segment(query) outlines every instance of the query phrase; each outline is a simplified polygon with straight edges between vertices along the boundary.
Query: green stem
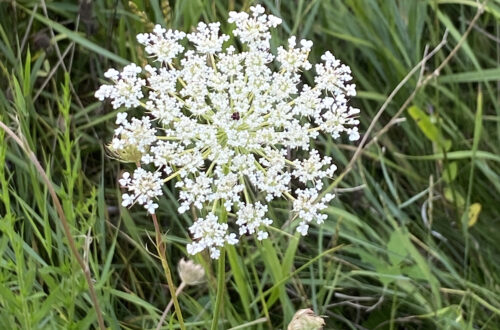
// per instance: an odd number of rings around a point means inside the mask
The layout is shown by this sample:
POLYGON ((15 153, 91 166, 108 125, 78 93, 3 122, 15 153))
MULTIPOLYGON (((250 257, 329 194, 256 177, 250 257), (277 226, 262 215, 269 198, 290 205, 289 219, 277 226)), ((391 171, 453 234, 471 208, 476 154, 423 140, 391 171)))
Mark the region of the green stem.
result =
POLYGON ((157 251, 158 251, 162 265, 163 266, 168 286, 174 306, 175 311, 179 324, 181 330, 185 330, 186 329, 181 311, 180 306, 178 302, 175 285, 174 285, 171 273, 166 257, 165 246, 161 238, 161 234, 159 226, 157 219, 156 214, 153 214, 152 216, 154 224, 156 236, 157 251))
POLYGON ((220 255, 218 260, 217 281, 217 293, 216 300, 213 317, 211 326, 211 330, 216 330, 218 327, 218 321, 222 303, 223 301, 223 295, 225 287, 225 250, 224 246, 221 250, 220 255))
MULTIPOLYGON (((223 302, 224 293, 225 285, 225 249, 223 246, 220 251, 220 255, 218 260, 217 279, 217 290, 215 306, 212 319, 211 330, 215 330, 218 328, 218 324, 219 316, 223 302)), ((221 222, 227 222, 227 213, 223 205, 220 219, 221 222)))

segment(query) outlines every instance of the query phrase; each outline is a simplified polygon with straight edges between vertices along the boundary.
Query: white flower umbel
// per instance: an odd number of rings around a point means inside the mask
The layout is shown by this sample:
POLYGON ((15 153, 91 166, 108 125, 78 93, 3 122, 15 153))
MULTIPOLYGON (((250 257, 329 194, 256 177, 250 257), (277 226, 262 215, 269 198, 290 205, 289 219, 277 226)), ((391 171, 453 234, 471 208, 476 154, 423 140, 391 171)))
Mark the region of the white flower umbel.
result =
POLYGON ((146 112, 140 119, 128 117, 124 111, 117 115, 117 128, 109 148, 117 158, 138 164, 139 168, 132 173, 124 173, 120 183, 126 191, 121 205, 128 207, 136 203, 144 206, 149 213, 154 213, 158 206, 154 200, 162 194, 162 185, 175 178, 180 200, 179 212, 183 213, 192 208, 202 216, 189 228, 193 241, 187 248, 191 255, 208 249, 212 258, 218 258, 221 246, 238 242, 233 230, 241 236, 254 235, 260 240, 269 237, 266 228, 273 223, 267 216, 267 202, 283 197, 293 204, 292 212, 298 219, 297 231, 305 236, 311 223, 321 224, 326 218, 325 210, 333 195, 320 198, 323 182, 331 178, 336 169, 330 157, 323 157, 310 143, 322 133, 336 139, 345 134, 350 140, 358 140, 358 109, 350 107, 347 100, 356 94, 350 69, 327 51, 321 58, 323 62, 314 66, 314 86, 303 84, 302 72, 313 68, 307 57, 313 46, 311 41, 290 37, 287 45, 278 47, 276 56, 270 51, 271 29, 281 23, 280 18, 265 14, 263 6, 250 7, 250 14, 230 12, 228 21, 234 28, 232 33, 243 46, 239 53, 233 45, 227 45, 230 37, 220 33, 220 23, 199 23, 193 33, 168 30, 156 25, 152 33, 139 34, 136 39, 143 45, 152 62, 142 68, 134 64, 126 66, 121 73, 113 68, 104 75, 113 83, 101 86, 95 95, 99 100, 110 99, 114 108, 143 108, 146 112), (219 219, 217 209, 228 214, 219 219), (288 159, 292 153, 296 159, 288 159))
POLYGON ((327 208, 327 204, 334 198, 334 194, 326 194, 318 203, 318 188, 322 187, 321 183, 319 187, 303 189, 298 189, 295 191, 297 198, 293 202, 293 211, 297 212, 298 216, 301 221, 297 229, 303 236, 307 235, 310 222, 314 221, 318 224, 322 224, 327 217, 326 214, 321 213, 321 211, 327 208))
POLYGON ((209 248, 211 258, 218 259, 220 254, 219 249, 227 243, 234 245, 238 242, 235 233, 228 234, 228 223, 218 223, 218 217, 212 213, 209 213, 205 219, 199 219, 188 229, 193 236, 194 242, 187 245, 187 250, 189 254, 195 254, 209 248))
POLYGON ((114 85, 102 85, 95 94, 95 97, 102 101, 107 98, 112 99, 112 104, 115 109, 123 105, 126 107, 135 107, 140 104, 139 100, 143 98, 142 87, 145 85, 146 81, 138 77, 138 74, 142 72, 142 69, 135 64, 131 64, 124 67, 121 73, 114 69, 108 70, 104 75, 106 78, 111 79, 114 85))
POLYGON ((154 214, 155 210, 158 206, 157 204, 153 203, 153 199, 162 195, 162 181, 160 172, 151 172, 147 171, 142 168, 138 168, 134 171, 132 179, 129 172, 125 172, 120 180, 120 184, 125 187, 126 187, 129 193, 123 194, 122 206, 126 207, 131 205, 136 202, 145 206, 149 213, 154 214))
POLYGON ((145 46, 145 51, 158 61, 168 64, 180 53, 184 50, 184 47, 177 42, 182 39, 187 35, 183 32, 163 29, 160 25, 156 25, 152 33, 137 34, 137 41, 145 46))
POLYGON ((272 220, 264 217, 267 211, 267 206, 263 205, 259 202, 254 203, 256 204, 249 204, 241 206, 237 213, 237 219, 236 223, 239 227, 239 233, 240 235, 257 233, 258 240, 266 239, 268 237, 268 233, 265 231, 265 227, 272 224, 272 220))

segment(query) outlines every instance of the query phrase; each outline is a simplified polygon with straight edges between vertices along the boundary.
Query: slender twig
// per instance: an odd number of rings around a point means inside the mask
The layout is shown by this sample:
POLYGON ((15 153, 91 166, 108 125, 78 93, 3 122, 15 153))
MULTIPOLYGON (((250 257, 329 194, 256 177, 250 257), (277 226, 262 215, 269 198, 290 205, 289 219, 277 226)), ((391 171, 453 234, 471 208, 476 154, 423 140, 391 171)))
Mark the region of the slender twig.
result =
MULTIPOLYGON (((166 318, 167 314, 171 308, 173 304, 173 299, 171 298, 165 309, 162 314, 160 320, 157 325, 156 330, 160 330, 160 329, 164 322, 166 318)), ((175 293, 177 297, 181 292, 182 292, 186 285, 186 283, 185 282, 181 282, 175 293)))
POLYGON ((266 322, 267 320, 266 316, 261 318, 257 319, 244 324, 239 325, 231 328, 227 330, 231 330, 248 329, 251 325, 255 325, 266 322))
POLYGON ((34 104, 43 91, 45 87, 52 78, 61 64, 62 64, 64 59, 70 51, 70 50, 74 48, 75 43, 73 41, 65 50, 61 58, 59 58, 55 65, 54 65, 49 73, 43 82, 35 95, 32 100, 34 104))
MULTIPOLYGON (((69 46, 67 48, 73 50, 70 56, 70 63, 69 70, 63 60, 63 56, 62 55, 58 44, 56 41, 56 37, 53 28, 49 24, 49 30, 52 40, 54 40, 54 47, 61 66, 64 72, 70 75, 73 58, 75 43, 73 42, 73 47, 69 46)), ((69 86, 73 96, 76 102, 81 109, 85 108, 80 98, 80 94, 76 92, 76 90, 71 80, 69 82, 69 86)), ((45 2, 45 0, 40 0, 42 10, 45 17, 50 20, 45 2)), ((75 32, 78 32, 79 22, 79 16, 78 16, 75 28, 75 32)), ((98 135, 94 127, 92 127, 93 134, 97 139, 98 135)), ((90 122, 90 119, 86 111, 84 115, 88 122, 90 122)))
POLYGON ((366 188, 366 185, 364 184, 353 187, 345 188, 338 188, 334 189, 334 192, 337 193, 343 193, 354 192, 362 190, 366 188))
POLYGON ((23 51, 28 39, 29 34, 31 30, 31 29, 35 14, 38 8, 38 4, 36 4, 33 9, 32 11, 32 15, 30 17, 26 31, 23 38, 19 50, 20 48, 20 53, 21 55, 23 51))
POLYGON ((384 103, 378 111, 372 120, 357 149, 346 168, 350 170, 360 155, 363 148, 369 137, 371 132, 374 128, 382 114, 383 114, 388 106, 400 90, 410 79, 417 71, 422 69, 427 61, 432 57, 446 44, 448 31, 446 31, 440 43, 426 56, 414 67, 396 87, 391 93, 384 103))
MULTIPOLYGON (((372 301, 378 299, 374 297, 364 296, 353 296, 336 292, 335 291, 334 296, 340 299, 346 300, 365 301, 372 301)), ((328 304, 327 306, 329 306, 328 304)))
MULTIPOLYGON (((68 68, 68 72, 71 72, 72 70, 74 56, 76 47, 72 47, 72 48, 69 60, 68 68)), ((79 13, 77 16, 75 26, 75 32, 78 32, 80 21, 80 10, 79 13)))
POLYGON ((48 189, 54 204, 67 239, 70 249, 75 257, 85 276, 93 306, 96 312, 98 322, 100 329, 104 330, 106 328, 92 280, 90 270, 88 266, 84 261, 82 257, 79 253, 74 240, 72 236, 70 227, 63 210, 63 208, 55 191, 52 184, 45 171, 39 162, 36 156, 26 143, 7 126, 0 120, 0 126, 21 148, 27 155, 30 160, 37 170, 48 189))
MULTIPOLYGON (((64 71, 69 74, 69 72, 63 60, 63 59, 58 43, 54 40, 56 40, 56 37, 53 28, 49 24, 49 30, 51 37, 54 41, 54 47, 57 56, 61 62, 61 65, 64 71)), ((75 99, 79 106, 83 109, 84 107, 80 99, 80 96, 76 91, 71 81, 70 82, 70 88, 75 99)), ((41 7, 45 17, 50 20, 48 13, 47 6, 46 8, 45 0, 40 0, 41 7)))
POLYGON ((167 261, 166 254, 165 245, 161 237, 161 233, 156 214, 153 214, 152 217, 155 229, 156 239, 156 243, 157 251, 159 255, 165 274, 167 281, 168 286, 173 302, 176 315, 181 329, 184 330, 185 328, 184 322, 179 303, 177 298, 176 289, 172 277, 171 273, 170 268, 167 261))

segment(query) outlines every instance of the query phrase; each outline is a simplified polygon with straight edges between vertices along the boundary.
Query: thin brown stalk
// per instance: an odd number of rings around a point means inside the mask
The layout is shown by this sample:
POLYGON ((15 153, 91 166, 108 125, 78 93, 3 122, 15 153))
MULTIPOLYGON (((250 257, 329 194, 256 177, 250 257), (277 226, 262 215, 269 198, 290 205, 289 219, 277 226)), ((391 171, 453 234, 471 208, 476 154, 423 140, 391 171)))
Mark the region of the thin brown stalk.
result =
POLYGON ((32 24, 34 19, 34 16, 38 8, 38 4, 35 4, 35 5, 32 11, 32 15, 30 17, 27 28, 22 40, 20 47, 20 53, 22 53, 27 42, 29 35, 31 31, 32 24))
POLYGON ((153 214, 152 217, 155 229, 157 251, 159 255, 165 274, 167 281, 168 286, 173 302, 176 315, 179 322, 179 325, 182 330, 186 329, 185 327, 179 303, 177 298, 176 289, 172 277, 169 265, 168 264, 166 256, 165 245, 161 237, 161 233, 156 214, 153 214))
MULTIPOLYGON (((49 25, 49 30, 52 40, 54 40, 54 48, 56 52, 56 54, 59 59, 61 63, 61 65, 64 71, 65 72, 69 74, 69 72, 63 60, 63 57, 60 50, 59 46, 57 42, 55 42, 56 38, 53 28, 49 25)), ((71 91, 75 99, 79 106, 83 109, 84 107, 80 99, 80 96, 76 91, 71 81, 69 83, 71 91)), ((45 2, 45 0, 40 0, 41 7, 44 15, 47 19, 50 19, 45 2)))
MULTIPOLYGON (((55 41, 56 37, 53 29, 49 24, 49 30, 52 40, 54 40, 54 48, 56 52, 57 56, 59 60, 58 65, 60 64, 63 69, 63 71, 69 75, 71 70, 75 46, 76 47, 74 42, 68 46, 67 50, 72 50, 70 57, 70 61, 69 70, 64 61, 64 57, 61 53, 58 43, 55 41)), ((74 99, 76 100, 76 102, 81 109, 85 108, 81 101, 79 93, 77 93, 71 80, 69 82, 69 86, 74 99)), ((45 2, 45 0, 40 0, 42 10, 45 17, 50 20, 45 2)), ((79 16, 78 16, 75 28, 75 32, 79 31, 78 30, 79 24, 79 16)), ((92 128, 93 133, 96 138, 98 137, 97 133, 93 127, 92 128)), ((86 112, 84 115, 86 119, 90 122, 90 118, 86 112)))
POLYGON ((74 48, 75 43, 73 41, 65 50, 61 58, 58 59, 58 60, 49 73, 41 85, 39 89, 33 98, 32 100, 33 104, 39 97, 48 83, 56 72, 59 67, 63 62, 64 59, 72 48, 74 48))
MULTIPOLYGON (((165 320, 167 315, 173 304, 173 299, 171 298, 169 302, 163 312, 156 328, 156 330, 160 330, 165 320)), ((175 293, 177 297, 181 292, 182 292, 186 285, 186 283, 185 282, 181 282, 175 293)))
POLYGON ((385 111, 388 106, 400 90, 409 80, 415 73, 423 68, 429 59, 433 57, 446 43, 447 35, 446 31, 440 43, 415 66, 396 87, 391 93, 376 114, 372 120, 368 128, 356 150, 356 151, 347 166, 344 172, 349 172, 352 168, 359 157, 371 133, 378 121, 381 116, 385 111))

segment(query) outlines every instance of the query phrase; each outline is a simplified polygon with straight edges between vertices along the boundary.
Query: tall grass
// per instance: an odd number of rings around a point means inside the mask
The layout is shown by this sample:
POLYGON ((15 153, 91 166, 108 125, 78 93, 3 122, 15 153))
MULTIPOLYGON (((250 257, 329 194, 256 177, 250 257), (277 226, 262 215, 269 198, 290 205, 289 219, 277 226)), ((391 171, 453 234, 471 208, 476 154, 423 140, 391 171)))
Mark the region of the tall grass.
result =
MULTIPOLYGON (((207 285, 188 287, 178 297, 187 329, 209 329, 217 296, 217 280, 225 283, 219 315, 219 329, 284 329, 297 309, 308 307, 326 317, 327 329, 433 329, 498 329, 500 325, 500 197, 500 0, 481 2, 465 0, 413 0, 397 1, 351 0, 263 1, 264 6, 285 21, 275 35, 283 44, 291 33, 314 41, 313 62, 327 49, 351 66, 360 93, 354 101, 362 110, 362 129, 364 133, 389 95, 416 65, 447 36, 445 45, 402 85, 373 126, 364 148, 351 170, 335 188, 337 196, 328 209, 329 218, 323 226, 313 228, 309 236, 301 239, 287 225, 288 205, 275 202, 269 212, 278 226, 263 243, 246 242, 226 250, 226 278, 217 278, 217 265, 202 255, 195 259, 207 269, 207 285), (436 76, 428 76, 446 60, 445 65, 436 76), (413 99, 395 116, 413 92, 413 99), (478 9, 484 9, 472 26, 478 9), (418 83, 429 77, 425 86, 418 83)), ((63 328, 82 329, 98 327, 98 315, 84 273, 69 245, 73 240, 91 276, 106 326, 111 328, 154 329, 170 299, 161 262, 156 255, 153 221, 141 210, 120 208, 117 178, 126 167, 107 155, 105 145, 112 133, 115 111, 92 98, 106 68, 145 60, 145 54, 135 41, 135 34, 149 30, 154 22, 188 32, 198 20, 225 22, 229 10, 247 9, 253 2, 187 0, 183 1, 99 0, 89 2, 24 0, 0 3, 0 117, 35 155, 52 184, 48 187, 33 161, 11 137, 0 131, 0 329, 63 328), (70 227, 71 237, 67 237, 49 190, 54 188, 70 227)), ((166 188, 158 216, 171 270, 185 254, 190 216, 178 215, 176 190, 166 188)), ((356 148, 323 137, 318 145, 337 162, 340 171, 346 168, 356 148)), ((177 318, 170 312, 163 328, 179 329, 177 318)), ((173 282, 181 284, 176 273, 173 282)))

